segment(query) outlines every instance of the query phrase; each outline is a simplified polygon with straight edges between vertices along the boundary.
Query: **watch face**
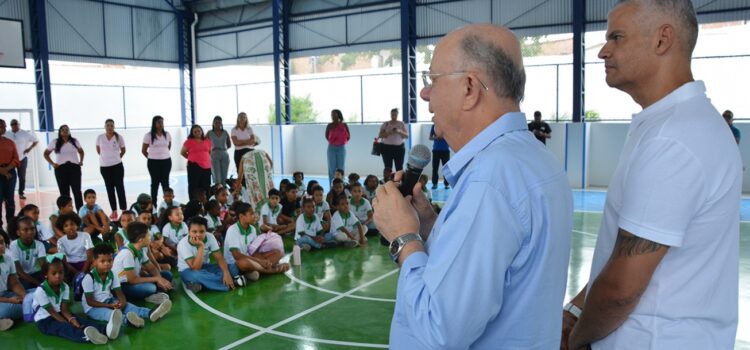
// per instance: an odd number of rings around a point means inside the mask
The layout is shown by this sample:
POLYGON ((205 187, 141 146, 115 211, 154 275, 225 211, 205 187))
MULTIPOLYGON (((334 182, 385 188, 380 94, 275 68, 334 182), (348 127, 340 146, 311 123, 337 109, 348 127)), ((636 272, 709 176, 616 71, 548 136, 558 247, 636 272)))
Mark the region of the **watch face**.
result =
POLYGON ((389 251, 391 255, 394 255, 398 253, 399 249, 399 245, 398 241, 394 239, 390 244, 390 246, 389 251))

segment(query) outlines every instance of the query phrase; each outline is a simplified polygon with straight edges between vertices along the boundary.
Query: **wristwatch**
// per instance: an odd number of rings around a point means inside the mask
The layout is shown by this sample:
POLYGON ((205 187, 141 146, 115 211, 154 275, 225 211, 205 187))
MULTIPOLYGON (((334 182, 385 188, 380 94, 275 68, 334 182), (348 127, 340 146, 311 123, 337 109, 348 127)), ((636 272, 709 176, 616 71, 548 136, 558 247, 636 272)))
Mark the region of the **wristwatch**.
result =
POLYGON ((403 235, 402 235, 393 240, 390 244, 389 251, 394 262, 397 263, 400 255, 404 247, 408 242, 415 241, 423 241, 420 235, 416 233, 408 233, 403 235))
POLYGON ((580 318, 581 312, 582 314, 582 309, 572 303, 568 302, 564 307, 564 311, 567 311, 574 315, 576 318, 580 318))

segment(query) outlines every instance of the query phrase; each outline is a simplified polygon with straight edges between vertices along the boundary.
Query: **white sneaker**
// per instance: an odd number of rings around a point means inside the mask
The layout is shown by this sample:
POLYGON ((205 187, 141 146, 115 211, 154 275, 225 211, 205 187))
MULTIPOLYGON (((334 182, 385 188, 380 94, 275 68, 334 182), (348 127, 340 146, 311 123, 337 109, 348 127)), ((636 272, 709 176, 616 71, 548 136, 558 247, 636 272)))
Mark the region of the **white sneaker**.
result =
POLYGON ((358 242, 351 240, 350 241, 346 241, 344 244, 345 247, 350 248, 357 247, 359 245, 358 242))
POLYGON ((107 337, 110 339, 116 339, 119 335, 122 324, 122 320, 123 316, 121 309, 114 309, 107 324, 106 329, 107 337))
POLYGON ((93 344, 101 345, 106 344, 107 344, 108 340, 107 336, 106 336, 102 334, 94 327, 89 326, 84 329, 84 333, 86 337, 87 340, 93 344))
POLYGON ((5 319, 0 319, 0 331, 5 331, 9 329, 13 326, 14 322, 12 319, 7 319, 3 318, 5 319))
POLYGON ((244 278, 245 277, 247 281, 252 281, 250 282, 256 281, 259 279, 260 275, 258 271, 252 271, 244 274, 244 278))
POLYGON ((302 244, 301 246, 302 250, 307 251, 305 252, 309 252, 312 248, 310 244, 302 244))
POLYGON ((151 295, 145 298, 144 300, 149 303, 156 304, 161 304, 166 301, 170 299, 168 294, 162 292, 158 292, 156 293, 151 295))
POLYGON ((165 300, 164 302, 159 305, 156 309, 152 310, 149 316, 149 318, 151 322, 155 322, 162 318, 171 310, 172 304, 170 300, 165 300))
POLYGON ((127 320, 130 325, 136 328, 140 328, 144 327, 145 323, 145 320, 133 312, 129 312, 125 315, 127 320))

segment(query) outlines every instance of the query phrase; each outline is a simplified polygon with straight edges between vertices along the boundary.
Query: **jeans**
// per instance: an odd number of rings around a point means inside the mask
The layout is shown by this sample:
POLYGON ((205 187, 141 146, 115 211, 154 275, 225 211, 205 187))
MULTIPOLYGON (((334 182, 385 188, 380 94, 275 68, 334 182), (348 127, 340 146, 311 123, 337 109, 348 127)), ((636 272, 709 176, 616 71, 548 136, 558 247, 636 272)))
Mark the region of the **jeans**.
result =
POLYGON ((211 163, 212 165, 211 170, 214 184, 225 184, 228 175, 229 161, 229 154, 225 151, 212 151, 211 156, 211 163))
POLYGON ((169 178, 172 165, 171 157, 166 159, 148 159, 147 164, 148 171, 151 178, 151 188, 150 186, 152 202, 153 204, 159 203, 157 197, 159 185, 161 185, 163 191, 169 188, 169 178))
MULTIPOLYGON (((209 290, 222 291, 229 291, 228 287, 223 284, 223 273, 220 267, 216 264, 203 264, 202 268, 196 271, 189 268, 184 270, 180 271, 180 275, 184 283, 200 284, 209 290)), ((235 264, 228 264, 229 271, 231 276, 235 276, 239 274, 239 271, 235 264)))
POLYGON ((83 202, 81 190, 81 165, 67 162, 59 165, 54 171, 60 195, 71 196, 71 190, 72 192, 72 197, 75 203, 76 211, 83 206, 83 202))
POLYGON ((302 246, 303 244, 307 244, 316 249, 320 249, 321 248, 321 244, 317 243, 312 237, 305 235, 300 237, 300 238, 295 241, 298 246, 302 246))
POLYGON ((190 201, 198 198, 194 193, 198 190, 204 190, 207 198, 209 196, 209 192, 211 184, 211 169, 205 169, 201 167, 196 163, 192 162, 188 162, 187 169, 188 193, 190 201))
MULTIPOLYGON (((23 319, 22 304, 16 304, 0 302, 0 319, 8 318, 9 319, 23 319)), ((6 291, 0 294, 3 298, 8 298, 16 296, 16 294, 10 291, 6 291)))
POLYGON ((113 212, 117 210, 117 200, 119 197, 120 210, 126 210, 127 206, 124 185, 124 165, 121 163, 107 167, 100 167, 100 171, 104 181, 110 206, 113 212))
POLYGON ((9 173, 10 175, 10 180, 4 176, 0 176, 0 227, 2 224, 2 203, 5 203, 6 215, 5 215, 8 225, 15 216, 15 207, 14 192, 16 183, 17 175, 15 169, 11 169, 9 173))
POLYGON ((23 197, 25 193, 26 179, 26 173, 28 162, 28 157, 25 157, 24 159, 20 161, 19 167, 17 168, 18 176, 18 185, 19 183, 18 190, 19 196, 23 197))
POLYGON ((398 171, 403 169, 403 166, 405 154, 405 147, 403 143, 400 145, 393 145, 381 144, 381 155, 384 163, 384 167, 389 169, 393 169, 392 164, 395 163, 395 170, 398 171))
POLYGON ((69 323, 65 322, 60 322, 51 317, 51 316, 35 322, 41 333, 48 335, 61 337, 79 343, 86 343, 89 341, 85 338, 84 329, 89 326, 94 327, 102 334, 106 334, 106 325, 95 322, 82 317, 76 317, 76 319, 82 327, 80 328, 76 328, 69 323))
POLYGON ((345 170, 346 150, 345 145, 337 146, 331 145, 329 144, 327 151, 328 166, 328 170, 329 182, 332 182, 335 176, 336 169, 340 169, 345 170))
MULTIPOLYGON (((132 284, 124 282, 121 285, 122 290, 125 295, 127 300, 142 300, 149 296, 154 294, 158 292, 165 292, 164 290, 160 290, 155 283, 148 283, 132 284)), ((169 281, 172 281, 172 274, 168 271, 161 271, 161 277, 169 281)))
MULTIPOLYGON (((144 319, 148 319, 150 314, 150 310, 148 308, 140 307, 134 305, 128 302, 125 307, 122 311, 123 312, 122 323, 123 328, 128 324, 126 316, 129 312, 134 312, 140 317, 144 319)), ((109 308, 91 308, 86 314, 91 319, 104 322, 108 322, 114 310, 109 308)), ((103 303, 110 304, 117 302, 118 300, 114 298, 113 297, 103 303)))
MULTIPOLYGON (((437 185, 439 178, 438 169, 441 162, 443 166, 449 161, 450 157, 450 151, 436 151, 432 151, 433 156, 432 161, 432 182, 434 186, 438 186, 437 185)), ((444 176, 444 184, 446 187, 449 186, 448 180, 444 176)))

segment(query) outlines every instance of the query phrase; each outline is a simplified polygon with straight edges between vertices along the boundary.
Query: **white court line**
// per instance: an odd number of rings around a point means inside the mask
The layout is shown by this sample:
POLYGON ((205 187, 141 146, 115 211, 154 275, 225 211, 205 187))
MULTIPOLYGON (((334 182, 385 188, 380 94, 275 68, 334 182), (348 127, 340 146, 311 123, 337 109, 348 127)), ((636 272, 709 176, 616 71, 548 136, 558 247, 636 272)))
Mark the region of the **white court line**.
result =
POLYGON ((598 235, 591 233, 578 230, 572 230, 572 232, 574 232, 589 236, 594 237, 598 237, 598 235))

